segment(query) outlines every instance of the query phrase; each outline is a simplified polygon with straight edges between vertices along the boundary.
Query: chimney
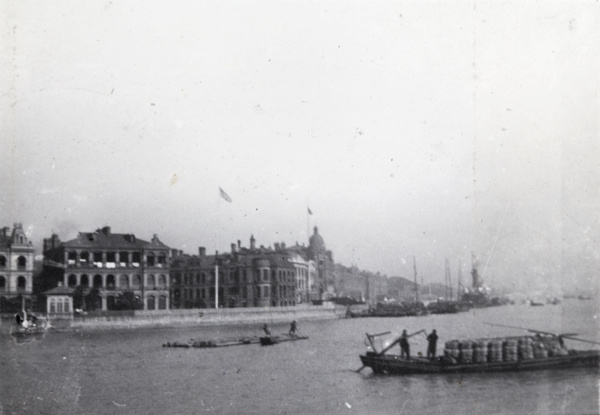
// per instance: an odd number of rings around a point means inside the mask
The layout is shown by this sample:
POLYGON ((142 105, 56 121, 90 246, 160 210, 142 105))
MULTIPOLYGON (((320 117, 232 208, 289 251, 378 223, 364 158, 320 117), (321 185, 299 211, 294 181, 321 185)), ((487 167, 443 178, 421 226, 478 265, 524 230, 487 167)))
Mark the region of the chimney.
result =
POLYGON ((236 245, 235 243, 231 243, 231 253, 234 254, 236 253, 236 245))
POLYGON ((277 252, 280 248, 280 247, 279 243, 275 242, 274 244, 274 248, 277 252))
POLYGON ((201 258, 205 257, 206 253, 206 251, 205 247, 199 247, 198 249, 200 259, 201 258))
POLYGON ((171 249, 171 256, 174 257, 178 256, 178 250, 176 249, 171 249))
POLYGON ((111 230, 110 226, 106 226, 102 228, 102 233, 103 233, 108 236, 110 236, 111 232, 111 230))
POLYGON ((255 239, 253 235, 251 235, 250 242, 250 248, 253 252, 255 249, 255 239))
POLYGON ((241 248, 241 242, 239 239, 237 242, 238 248, 241 248))

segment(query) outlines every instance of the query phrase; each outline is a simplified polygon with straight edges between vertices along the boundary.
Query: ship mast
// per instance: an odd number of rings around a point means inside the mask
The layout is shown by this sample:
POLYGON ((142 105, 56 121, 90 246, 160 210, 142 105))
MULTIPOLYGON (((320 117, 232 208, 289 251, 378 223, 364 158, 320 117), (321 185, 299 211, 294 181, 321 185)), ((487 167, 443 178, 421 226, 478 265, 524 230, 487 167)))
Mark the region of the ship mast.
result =
POLYGON ((416 260, 414 256, 413 257, 413 261, 414 275, 415 293, 415 299, 416 303, 419 303, 419 299, 418 288, 417 279, 416 260))

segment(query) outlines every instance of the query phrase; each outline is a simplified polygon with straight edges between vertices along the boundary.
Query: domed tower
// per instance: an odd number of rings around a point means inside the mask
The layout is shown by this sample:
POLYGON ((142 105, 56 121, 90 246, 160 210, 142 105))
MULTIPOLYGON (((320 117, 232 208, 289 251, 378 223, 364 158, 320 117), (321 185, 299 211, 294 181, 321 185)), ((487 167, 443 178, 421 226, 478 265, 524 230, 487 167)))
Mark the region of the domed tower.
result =
POLYGON ((309 258, 314 261, 316 273, 314 284, 316 293, 321 300, 325 292, 334 293, 336 292, 336 285, 334 273, 333 259, 331 251, 327 251, 324 240, 318 232, 318 229, 315 225, 314 229, 314 233, 309 239, 309 245, 308 250, 309 258))
POLYGON ((326 255, 326 247, 324 241, 322 237, 318 232, 318 227, 316 226, 312 229, 314 229, 314 233, 309 239, 309 254, 311 259, 317 259, 321 256, 326 255))

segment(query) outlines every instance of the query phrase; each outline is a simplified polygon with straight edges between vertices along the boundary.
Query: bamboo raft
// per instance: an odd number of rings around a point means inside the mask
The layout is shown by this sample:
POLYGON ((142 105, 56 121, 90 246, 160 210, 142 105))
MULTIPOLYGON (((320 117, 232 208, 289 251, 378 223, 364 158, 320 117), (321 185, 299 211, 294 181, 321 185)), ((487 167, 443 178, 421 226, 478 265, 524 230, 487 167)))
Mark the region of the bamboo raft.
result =
POLYGON ((237 346, 255 344, 260 344, 264 346, 277 344, 283 342, 301 340, 305 340, 309 337, 299 335, 293 336, 286 334, 280 334, 282 335, 262 336, 249 336, 237 338, 233 338, 210 340, 191 340, 187 342, 168 342, 162 345, 162 347, 169 348, 211 348, 237 346))
POLYGON ((209 348, 224 347, 244 345, 255 344, 259 344, 261 339, 257 336, 252 336, 250 337, 245 337, 224 339, 210 340, 193 340, 193 339, 188 342, 168 342, 162 345, 163 347, 174 348, 209 348))

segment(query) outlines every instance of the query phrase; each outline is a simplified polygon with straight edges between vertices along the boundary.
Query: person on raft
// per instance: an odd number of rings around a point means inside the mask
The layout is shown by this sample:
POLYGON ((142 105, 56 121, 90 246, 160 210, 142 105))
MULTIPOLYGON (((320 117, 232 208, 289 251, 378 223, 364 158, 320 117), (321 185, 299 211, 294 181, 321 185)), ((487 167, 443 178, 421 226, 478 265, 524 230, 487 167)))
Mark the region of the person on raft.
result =
POLYGON ((267 323, 265 323, 262 328, 266 335, 267 336, 271 336, 271 332, 269 327, 267 323))
POLYGON ((298 334, 297 323, 295 319, 293 322, 292 320, 290 327, 289 334, 291 337, 295 337, 298 334))

